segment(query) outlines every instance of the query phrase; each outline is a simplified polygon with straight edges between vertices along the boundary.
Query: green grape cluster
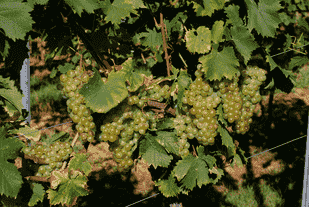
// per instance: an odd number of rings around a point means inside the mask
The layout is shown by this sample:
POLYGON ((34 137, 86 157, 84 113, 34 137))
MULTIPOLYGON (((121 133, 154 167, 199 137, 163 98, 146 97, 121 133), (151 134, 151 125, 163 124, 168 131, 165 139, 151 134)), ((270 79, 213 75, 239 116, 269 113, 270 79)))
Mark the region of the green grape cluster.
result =
POLYGON ((149 99, 154 99, 160 101, 158 102, 162 102, 163 100, 168 98, 170 94, 169 91, 169 86, 167 85, 161 88, 160 85, 155 85, 154 87, 146 91, 145 91, 137 96, 135 95, 129 97, 128 99, 128 103, 129 105, 133 105, 135 104, 140 108, 142 108, 149 99))
MULTIPOLYGON (((48 145, 44 143, 42 144, 37 144, 30 146, 28 146, 23 150, 26 155, 33 156, 40 159, 45 163, 49 164, 49 165, 51 169, 55 169, 57 167, 61 166, 62 161, 68 159, 73 150, 68 142, 62 142, 58 141, 54 143, 49 145, 48 145)), ((40 174, 42 175, 46 172, 42 173, 40 174)))
POLYGON ((126 112, 116 121, 101 126, 102 133, 99 137, 101 141, 107 141, 114 142, 118 140, 119 146, 113 150, 113 155, 114 159, 119 165, 118 169, 121 171, 129 168, 133 163, 131 158, 132 152, 131 150, 134 144, 137 143, 138 139, 145 134, 147 130, 150 126, 149 123, 155 121, 154 117, 154 113, 150 112, 144 113, 138 109, 134 111, 126 112))
MULTIPOLYGON (((187 115, 181 118, 177 117, 174 120, 174 125, 178 135, 182 139, 186 137, 190 139, 197 138, 198 142, 204 145, 210 145, 214 144, 214 138, 217 134, 216 130, 218 126, 217 118, 215 109, 221 101, 220 94, 214 93, 212 88, 209 83, 202 80, 202 73, 198 70, 194 73, 197 77, 195 81, 189 85, 190 90, 187 90, 184 92, 183 103, 188 105, 192 107, 187 115)), ((179 145, 183 145, 185 141, 180 141, 179 145)))
MULTIPOLYGON (((241 111, 243 103, 243 100, 241 96, 241 92, 240 94, 239 91, 228 91, 227 93, 223 94, 222 95, 224 113, 224 117, 229 123, 233 123, 235 121, 239 120, 241 115, 241 111)), ((237 87, 237 82, 236 85, 237 87)))
POLYGON ((38 172, 34 175, 36 176, 43 177, 47 177, 51 176, 52 171, 55 170, 59 170, 61 168, 62 164, 62 162, 56 162, 55 164, 55 168, 54 165, 41 165, 38 170, 38 172))
POLYGON ((244 83, 242 86, 241 94, 242 94, 243 105, 241 111, 240 119, 236 121, 236 133, 240 134, 244 134, 249 130, 249 126, 252 122, 252 118, 255 107, 257 103, 261 101, 261 96, 259 92, 260 84, 261 86, 262 82, 266 80, 266 71, 255 66, 256 67, 248 67, 246 71, 245 72, 245 76, 244 83))
POLYGON ((174 120, 174 126, 176 130, 177 134, 180 138, 178 141, 179 149, 179 156, 183 157, 188 155, 189 153, 190 143, 186 140, 188 139, 192 139, 196 136, 197 136, 198 131, 194 126, 190 117, 190 116, 183 115, 181 116, 177 116, 174 120))
POLYGON ((89 75, 82 70, 78 66, 76 70, 69 70, 66 74, 62 74, 60 77, 61 82, 64 86, 63 91, 64 95, 68 96, 69 98, 67 101, 68 110, 69 114, 73 121, 73 122, 77 124, 76 128, 79 133, 81 138, 83 142, 90 141, 88 142, 93 142, 94 138, 94 134, 93 129, 95 128, 95 124, 91 115, 91 111, 86 107, 84 97, 79 93, 77 89, 80 89, 83 85, 89 81, 89 75))

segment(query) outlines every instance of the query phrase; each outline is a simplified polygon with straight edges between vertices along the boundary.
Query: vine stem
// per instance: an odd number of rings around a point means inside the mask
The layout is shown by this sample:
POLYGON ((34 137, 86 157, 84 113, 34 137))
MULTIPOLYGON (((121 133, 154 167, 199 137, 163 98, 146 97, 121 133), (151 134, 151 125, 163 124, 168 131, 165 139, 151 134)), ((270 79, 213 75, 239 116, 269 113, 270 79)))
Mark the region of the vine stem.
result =
POLYGON ((78 131, 74 138, 71 145, 72 147, 73 148, 79 136, 79 135, 78 131))
POLYGON ((163 49, 165 53, 165 57, 167 68, 167 73, 169 78, 170 74, 171 68, 169 61, 170 56, 168 56, 167 50, 167 46, 166 42, 168 41, 167 30, 163 20, 163 15, 164 14, 160 13, 160 22, 161 30, 163 41, 163 49))

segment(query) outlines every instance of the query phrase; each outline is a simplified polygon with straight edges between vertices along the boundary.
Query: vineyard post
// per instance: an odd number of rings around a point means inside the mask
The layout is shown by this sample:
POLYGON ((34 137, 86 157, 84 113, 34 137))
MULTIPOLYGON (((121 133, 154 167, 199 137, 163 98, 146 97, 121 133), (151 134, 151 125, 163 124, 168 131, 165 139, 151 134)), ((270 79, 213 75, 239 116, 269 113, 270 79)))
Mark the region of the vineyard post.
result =
POLYGON ((30 125, 31 118, 30 107, 30 41, 28 40, 27 44, 27 48, 29 49, 28 53, 29 57, 24 60, 22 68, 20 72, 20 85, 22 92, 23 90, 24 97, 22 97, 23 110, 24 109, 26 109, 29 113, 26 119, 25 123, 30 125))
POLYGON ((308 168, 309 160, 308 161, 309 157, 309 109, 308 111, 308 119, 307 136, 306 148, 305 163, 304 173, 303 186, 302 203, 302 207, 305 207, 309 205, 308 199, 309 195, 308 197, 309 186, 308 182, 309 178, 308 168))

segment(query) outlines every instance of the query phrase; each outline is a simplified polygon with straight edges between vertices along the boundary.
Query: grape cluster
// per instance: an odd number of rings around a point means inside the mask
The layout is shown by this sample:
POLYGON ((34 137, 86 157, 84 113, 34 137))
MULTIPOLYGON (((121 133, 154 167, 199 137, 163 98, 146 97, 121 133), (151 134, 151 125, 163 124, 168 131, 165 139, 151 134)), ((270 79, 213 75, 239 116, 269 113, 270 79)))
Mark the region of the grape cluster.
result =
MULTIPOLYGON (((40 159, 43 163, 45 163, 49 164, 50 168, 51 169, 60 168, 62 164, 62 161, 68 159, 70 155, 73 151, 69 143, 67 142, 62 142, 58 141, 54 143, 49 145, 48 145, 44 143, 42 144, 37 144, 30 146, 28 146, 23 150, 26 155, 40 159)), ((37 173, 40 173, 36 176, 49 176, 45 173, 48 171, 49 173, 49 166, 43 173, 39 172, 37 173)))
POLYGON ((163 100, 168 98, 170 94, 169 91, 169 86, 167 85, 161 88, 160 85, 155 85, 154 87, 146 91, 145 91, 137 96, 135 95, 129 97, 128 99, 128 103, 129 105, 133 105, 135 104, 140 108, 142 108, 149 99, 156 100, 157 100, 160 102, 164 101, 163 100))
POLYGON ((180 138, 178 141, 179 149, 179 156, 183 157, 188 155, 189 153, 190 143, 186 140, 188 139, 192 139, 196 136, 197 136, 198 131, 192 124, 192 122, 190 116, 187 116, 183 115, 181 116, 177 116, 174 120, 174 126, 176 130, 177 134, 180 138))
MULTIPOLYGON (((198 70, 194 73, 197 77, 195 81, 189 85, 190 90, 187 90, 184 92, 183 103, 193 107, 186 114, 186 115, 181 117, 177 117, 174 120, 174 125, 177 133, 181 138, 179 142, 180 147, 186 143, 181 139, 186 138, 192 139, 195 137, 198 141, 200 143, 204 145, 210 145, 214 144, 214 138, 217 134, 216 130, 218 126, 217 118, 215 109, 221 101, 220 94, 214 93, 212 87, 206 82, 202 81, 202 73, 198 70)), ((183 107, 186 108, 186 106, 183 107)))
POLYGON ((244 83, 242 86, 241 95, 242 93, 243 106, 242 106, 240 119, 236 121, 236 133, 241 134, 239 133, 244 134, 249 130, 249 126, 252 122, 252 118, 255 107, 256 104, 261 101, 261 96, 259 92, 259 88, 262 83, 262 82, 266 80, 266 71, 255 66, 256 67, 247 67, 247 71, 246 69, 244 76, 245 75, 244 83))
POLYGON ((229 123, 233 123, 235 121, 239 120, 239 119, 241 115, 241 111, 243 103, 242 96, 241 98, 241 94, 239 91, 238 83, 240 74, 236 74, 238 75, 234 77, 232 81, 228 80, 224 80, 220 82, 218 86, 220 95, 222 99, 224 112, 224 117, 229 123))
POLYGON ((62 164, 62 162, 57 162, 56 165, 56 167, 52 168, 51 165, 41 165, 38 170, 38 171, 35 175, 35 176, 42 177, 47 177, 51 176, 52 171, 57 170, 59 170, 61 168, 62 164))
POLYGON ((77 66, 76 70, 69 70, 66 74, 62 74, 60 77, 61 82, 64 86, 63 91, 64 95, 68 96, 69 98, 67 101, 68 110, 69 114, 73 121, 73 122, 77 124, 76 128, 79 133, 81 138, 83 142, 90 141, 88 142, 93 142, 94 138, 94 133, 93 129, 95 128, 95 124, 91 115, 91 111, 87 108, 85 104, 84 97, 76 90, 82 88, 83 85, 89 81, 89 75, 77 66))
POLYGON ((154 117, 154 113, 148 112, 144 114, 138 109, 133 112, 125 112, 117 121, 103 125, 102 124, 101 129, 102 133, 99 138, 103 141, 107 141, 114 142, 118 140, 119 145, 113 151, 114 160, 119 164, 119 171, 124 170, 122 169, 127 169, 133 164, 133 160, 131 158, 132 152, 131 150, 134 144, 136 144, 139 138, 144 135, 149 127, 149 123, 155 121, 154 117))

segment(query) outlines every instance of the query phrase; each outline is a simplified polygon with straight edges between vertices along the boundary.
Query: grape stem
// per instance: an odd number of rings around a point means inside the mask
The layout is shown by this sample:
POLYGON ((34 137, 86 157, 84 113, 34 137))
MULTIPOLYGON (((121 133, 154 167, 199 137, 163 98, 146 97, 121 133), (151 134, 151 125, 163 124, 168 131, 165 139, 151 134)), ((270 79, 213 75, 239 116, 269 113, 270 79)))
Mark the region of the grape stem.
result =
POLYGON ((193 156, 196 157, 197 157, 197 155, 196 151, 194 147, 194 145, 192 145, 194 151, 193 152, 193 156))

